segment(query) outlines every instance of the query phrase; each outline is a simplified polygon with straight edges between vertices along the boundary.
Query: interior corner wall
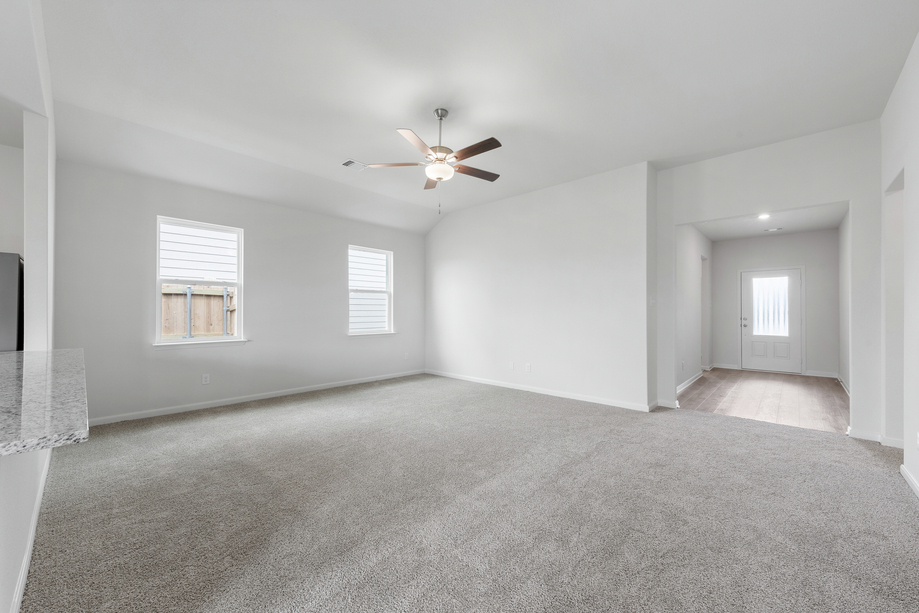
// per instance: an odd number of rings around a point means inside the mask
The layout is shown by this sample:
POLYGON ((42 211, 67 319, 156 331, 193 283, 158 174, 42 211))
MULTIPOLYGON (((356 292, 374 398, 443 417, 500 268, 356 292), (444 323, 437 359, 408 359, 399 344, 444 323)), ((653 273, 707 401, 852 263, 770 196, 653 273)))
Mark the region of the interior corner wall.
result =
POLYGON ((675 380, 679 389, 701 376, 703 365, 702 311, 703 299, 702 285, 703 269, 702 258, 712 259, 712 241, 691 225, 681 225, 676 228, 676 301, 676 356, 673 364, 675 380))
POLYGON ((657 282, 657 171, 651 164, 646 163, 646 183, 647 209, 646 232, 647 239, 646 246, 646 272, 647 310, 647 335, 646 339, 647 355, 647 400, 650 407, 655 407, 659 405, 657 390, 657 308, 656 304, 657 282))
POLYGON ((904 311, 903 288, 905 279, 903 269, 904 234, 903 229, 903 191, 896 191, 885 195, 883 207, 883 251, 884 355, 885 374, 883 443, 903 448, 903 406, 904 400, 903 339, 904 311))
POLYGON ((154 415, 419 372, 424 368, 424 236, 304 211, 175 183, 61 160, 58 167, 56 281, 59 306, 56 322, 56 345, 61 348, 84 348, 90 424, 154 415), (154 347, 156 292, 156 215, 238 227, 244 230, 244 335, 252 341, 245 344, 154 347), (349 337, 347 251, 349 244, 393 251, 394 334, 349 337), (201 385, 202 374, 210 374, 210 385, 201 385))
POLYGON ((54 250, 56 155, 53 119, 28 111, 23 111, 23 209, 24 233, 23 237, 24 281, 24 350, 49 350, 54 347, 53 336, 54 250))
POLYGON ((712 334, 713 322, 712 299, 712 258, 710 257, 702 260, 702 321, 701 325, 702 339, 702 370, 708 370, 713 369, 712 334))
POLYGON ((839 269, 839 381, 843 384, 848 394, 850 389, 851 321, 851 232, 850 213, 847 213, 840 225, 838 231, 839 256, 838 254, 839 269))
POLYGON ((648 164, 644 163, 453 213, 444 218, 427 236, 426 370, 443 375, 640 410, 649 409, 647 365, 647 318, 649 298, 647 266, 648 164))
POLYGON ((850 202, 852 279, 851 296, 851 435, 880 441, 883 380, 882 371, 880 280, 881 202, 880 191, 881 153, 880 125, 878 121, 871 121, 664 170, 658 172, 658 213, 659 352, 670 346, 670 359, 658 360, 661 394, 672 393, 663 379, 673 372, 675 306, 671 297, 664 295, 668 287, 675 288, 675 254, 670 246, 675 240, 675 225, 843 201, 850 202))
POLYGON ((677 383, 675 374, 674 363, 677 356, 676 339, 677 335, 676 328, 676 227, 674 223, 674 178, 671 170, 659 170, 657 174, 656 204, 657 230, 656 242, 657 248, 657 314, 657 388, 658 404, 663 407, 676 408, 676 395, 677 383))
MULTIPOLYGON (((915 42, 881 118, 882 138, 882 171, 877 191, 887 190, 902 171, 904 179, 903 192, 903 228, 906 239, 919 236, 919 144, 919 45, 915 42)), ((915 493, 919 494, 919 379, 912 374, 919 372, 919 320, 913 314, 919 313, 919 241, 905 240, 903 253, 904 275, 904 300, 903 367, 905 371, 903 417, 904 441, 904 461, 901 471, 915 493)))
POLYGON ((740 270, 777 269, 804 266, 804 362, 805 374, 836 378, 838 374, 839 356, 839 296, 839 233, 837 229, 738 239, 714 242, 713 251, 713 337, 716 363, 727 365, 737 368, 741 367, 740 344, 740 270))
POLYGON ((24 207, 23 184, 23 149, 0 145, 0 252, 23 254, 24 250, 24 207))

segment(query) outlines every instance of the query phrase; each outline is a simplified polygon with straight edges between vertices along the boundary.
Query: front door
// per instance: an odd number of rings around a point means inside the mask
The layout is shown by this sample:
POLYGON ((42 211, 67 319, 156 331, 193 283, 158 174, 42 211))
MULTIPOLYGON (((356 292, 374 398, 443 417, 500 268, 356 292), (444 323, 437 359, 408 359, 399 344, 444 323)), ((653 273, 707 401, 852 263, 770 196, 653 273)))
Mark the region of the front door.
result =
POLYGON ((742 273, 742 311, 741 316, 742 354, 741 367, 745 369, 798 373, 802 373, 802 320, 801 305, 802 285, 800 268, 779 270, 742 273))

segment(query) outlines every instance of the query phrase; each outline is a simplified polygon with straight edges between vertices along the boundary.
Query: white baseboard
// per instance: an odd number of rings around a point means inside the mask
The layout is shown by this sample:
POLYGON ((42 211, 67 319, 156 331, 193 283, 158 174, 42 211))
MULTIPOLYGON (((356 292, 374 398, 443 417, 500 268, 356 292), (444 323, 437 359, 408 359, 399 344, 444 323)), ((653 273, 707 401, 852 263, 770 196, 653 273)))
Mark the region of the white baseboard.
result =
POLYGON ((658 401, 657 406, 665 408, 676 409, 680 407, 677 401, 658 401))
MULTIPOLYGON (((13 595, 13 600, 11 604, 10 613, 19 613, 28 575, 32 552, 43 495, 46 480, 49 468, 52 449, 46 449, 38 490, 29 525, 28 545, 24 553, 13 595)), ((30 453, 38 453, 41 451, 34 451, 30 453)))
POLYGON ((376 381, 413 375, 422 374, 424 370, 415 370, 400 373, 396 373, 364 378, 334 382, 309 386, 236 397, 203 402, 141 411, 110 416, 93 417, 89 419, 89 426, 93 426, 122 421, 138 419, 184 412, 276 397, 376 381))
POLYGON ((713 368, 720 368, 736 370, 740 370, 742 368, 738 365, 734 364, 716 364, 718 363, 712 365, 713 368))
POLYGON ((847 430, 846 435, 853 438, 881 443, 882 438, 880 434, 864 431, 856 430, 849 426, 847 430))
POLYGON ((807 376, 812 376, 838 379, 838 373, 834 373, 822 371, 807 370, 803 373, 807 376))
POLYGON ((837 379, 841 385, 848 396, 851 396, 849 388, 846 382, 841 379, 837 379))
POLYGON ((881 436, 879 441, 882 445, 902 449, 904 449, 904 441, 901 439, 896 439, 882 435, 881 436))
POLYGON ((704 371, 708 371, 712 370, 715 366, 712 364, 713 365, 703 366, 703 369, 704 371))
POLYGON ((515 384, 481 378, 462 375, 433 370, 425 370, 426 373, 450 378, 507 388, 582 401, 645 412, 650 412, 650 405, 628 402, 593 396, 565 392, 515 384))
POLYGON ((687 388, 704 375, 701 371, 695 375, 681 384, 677 386, 676 391, 677 395, 680 393, 687 388))
POLYGON ((919 482, 908 470, 905 465, 901 465, 900 470, 901 474, 908 484, 916 496, 919 496, 919 482))

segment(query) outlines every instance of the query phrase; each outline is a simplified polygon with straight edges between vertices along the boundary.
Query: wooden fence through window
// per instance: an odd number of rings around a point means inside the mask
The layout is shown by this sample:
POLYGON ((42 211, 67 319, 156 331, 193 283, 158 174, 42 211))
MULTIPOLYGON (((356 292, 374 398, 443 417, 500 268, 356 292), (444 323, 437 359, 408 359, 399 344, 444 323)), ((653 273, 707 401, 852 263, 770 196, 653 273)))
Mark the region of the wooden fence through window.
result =
MULTIPOLYGON (((192 286, 191 306, 192 312, 192 336, 197 337, 222 337, 224 333, 224 286, 192 286)), ((166 284, 162 285, 162 323, 161 338, 166 340, 183 338, 186 334, 187 326, 186 306, 187 302, 187 285, 166 284)), ((237 317, 236 306, 236 287, 228 287, 227 309, 227 334, 231 336, 236 334, 237 317)))

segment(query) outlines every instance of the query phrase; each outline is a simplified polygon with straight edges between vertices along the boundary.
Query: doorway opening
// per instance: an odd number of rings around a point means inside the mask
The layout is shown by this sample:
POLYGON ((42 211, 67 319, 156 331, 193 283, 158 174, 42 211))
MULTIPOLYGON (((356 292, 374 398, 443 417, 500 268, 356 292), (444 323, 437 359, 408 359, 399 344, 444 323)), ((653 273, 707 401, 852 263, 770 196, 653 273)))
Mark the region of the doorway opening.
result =
POLYGON ((676 226, 676 330, 675 365, 678 407, 842 433, 846 432, 849 422, 848 388, 850 239, 848 201, 794 209, 765 211, 739 217, 696 222, 676 226))

